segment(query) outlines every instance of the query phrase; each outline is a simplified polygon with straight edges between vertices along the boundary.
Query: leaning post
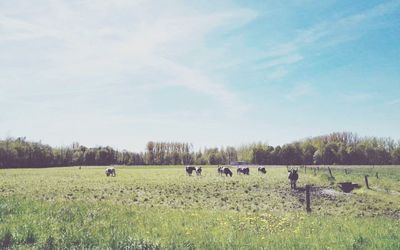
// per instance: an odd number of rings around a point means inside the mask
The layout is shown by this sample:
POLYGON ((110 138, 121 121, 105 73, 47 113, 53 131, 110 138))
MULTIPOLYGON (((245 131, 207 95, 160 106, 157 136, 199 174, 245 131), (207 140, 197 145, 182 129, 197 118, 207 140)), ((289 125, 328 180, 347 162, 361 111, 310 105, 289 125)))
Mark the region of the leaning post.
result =
POLYGON ((306 191, 306 210, 309 214, 311 211, 311 209, 310 205, 311 207, 310 202, 311 204, 310 197, 310 185, 306 185, 305 187, 306 191))
POLYGON ((328 165, 328 170, 331 177, 333 177, 333 175, 330 167, 328 165))
POLYGON ((370 189, 368 181, 368 175, 365 175, 365 183, 367 188, 370 189))

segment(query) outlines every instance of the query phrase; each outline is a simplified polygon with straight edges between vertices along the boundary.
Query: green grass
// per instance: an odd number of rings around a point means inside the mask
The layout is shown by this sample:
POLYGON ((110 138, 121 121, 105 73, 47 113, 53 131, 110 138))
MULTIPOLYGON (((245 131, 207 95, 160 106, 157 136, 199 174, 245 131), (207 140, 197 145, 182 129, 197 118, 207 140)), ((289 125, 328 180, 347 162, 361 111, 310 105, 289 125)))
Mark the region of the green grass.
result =
POLYGON ((152 166, 148 167, 117 167, 117 178, 105 177, 103 167, 38 169, 20 169, 0 170, 0 248, 31 249, 85 248, 96 249, 284 249, 400 249, 400 169, 393 167, 353 167, 347 176, 342 168, 333 168, 335 180, 331 180, 325 170, 321 170, 314 175, 314 171, 300 169, 299 191, 291 191, 287 181, 287 169, 275 167, 267 170, 267 175, 258 175, 253 168, 250 176, 237 176, 235 172, 232 178, 218 176, 215 167, 204 168, 202 177, 187 177, 182 166, 164 167, 152 166), (301 189, 306 184, 313 184, 317 191, 312 193, 312 214, 305 213, 304 193, 301 189), (335 184, 343 181, 352 181, 363 185, 361 189, 355 190, 349 195, 342 194, 335 184), (369 174, 370 189, 365 189, 364 184, 364 174, 369 174), (379 171, 379 180, 374 176, 379 171), (318 192, 326 189, 328 193, 318 192))

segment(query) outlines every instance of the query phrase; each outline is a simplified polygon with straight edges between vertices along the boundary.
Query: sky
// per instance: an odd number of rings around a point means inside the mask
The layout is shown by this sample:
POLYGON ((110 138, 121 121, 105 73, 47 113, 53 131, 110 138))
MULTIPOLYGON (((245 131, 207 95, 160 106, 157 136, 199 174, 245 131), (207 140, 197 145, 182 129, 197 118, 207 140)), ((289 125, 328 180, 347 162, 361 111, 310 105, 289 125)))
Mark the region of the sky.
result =
POLYGON ((238 145, 259 141, 279 145, 303 138, 343 131, 351 131, 363 136, 372 136, 400 138, 400 0, 379 1, 369 0, 337 1, 331 0, 261 1, 205 1, 83 0, 15 0, 0 2, 0 138, 25 136, 29 140, 38 141, 55 146, 64 146, 76 142, 89 146, 108 145, 120 149, 142 151, 149 140, 190 142, 196 147, 238 145))

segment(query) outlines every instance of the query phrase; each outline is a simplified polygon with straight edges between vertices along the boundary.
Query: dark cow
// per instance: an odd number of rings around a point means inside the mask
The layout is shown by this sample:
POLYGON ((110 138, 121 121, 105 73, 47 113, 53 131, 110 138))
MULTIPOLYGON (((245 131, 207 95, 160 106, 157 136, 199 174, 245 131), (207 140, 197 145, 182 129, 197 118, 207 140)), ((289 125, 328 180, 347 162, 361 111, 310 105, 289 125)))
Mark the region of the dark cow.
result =
POLYGON ((249 167, 238 167, 237 170, 237 174, 242 174, 249 175, 250 171, 249 167))
POLYGON ((296 183, 299 177, 298 173, 298 169, 297 168, 295 169, 291 168, 290 170, 288 167, 288 178, 290 182, 291 187, 292 189, 296 189, 296 183))
POLYGON ((224 167, 223 170, 223 174, 224 172, 225 176, 228 176, 228 174, 231 178, 233 174, 232 172, 228 167, 224 167))
POLYGON ((217 170, 220 175, 225 174, 225 176, 228 176, 228 174, 231 178, 233 174, 231 170, 227 167, 225 167, 219 166, 217 169, 217 170))
POLYGON ((266 174, 266 168, 261 166, 259 166, 258 169, 258 173, 266 174))
POLYGON ((114 167, 108 167, 110 168, 106 168, 105 173, 108 178, 110 176, 115 177, 116 175, 116 171, 114 167))
POLYGON ((186 166, 186 172, 188 176, 192 176, 193 171, 196 171, 196 167, 192 166, 186 166))
POLYGON ((197 176, 201 176, 202 171, 202 167, 201 166, 197 166, 196 168, 195 166, 195 171, 197 176))

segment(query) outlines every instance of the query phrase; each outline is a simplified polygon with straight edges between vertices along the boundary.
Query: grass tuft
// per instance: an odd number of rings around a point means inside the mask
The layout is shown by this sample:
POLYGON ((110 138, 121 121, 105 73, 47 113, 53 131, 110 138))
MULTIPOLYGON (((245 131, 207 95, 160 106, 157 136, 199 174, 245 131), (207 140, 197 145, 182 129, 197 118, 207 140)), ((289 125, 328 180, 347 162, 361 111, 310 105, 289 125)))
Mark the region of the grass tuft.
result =
POLYGON ((0 237, 1 247, 5 249, 7 249, 11 248, 12 245, 14 240, 13 241, 13 236, 10 230, 8 229, 6 229, 2 235, 0 237))

